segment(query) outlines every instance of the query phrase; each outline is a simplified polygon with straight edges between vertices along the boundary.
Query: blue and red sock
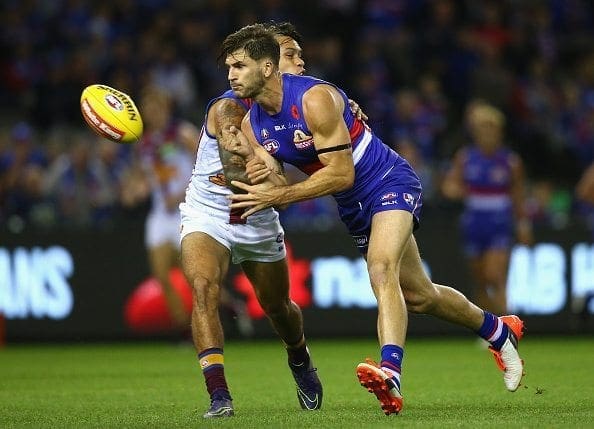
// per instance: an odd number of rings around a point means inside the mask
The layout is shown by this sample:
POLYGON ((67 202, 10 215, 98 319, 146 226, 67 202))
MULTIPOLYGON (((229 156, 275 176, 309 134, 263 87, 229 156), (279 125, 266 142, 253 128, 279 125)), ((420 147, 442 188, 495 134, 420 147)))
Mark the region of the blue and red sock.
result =
POLYGON ((404 352, 402 347, 392 344, 387 344, 381 347, 381 360, 380 367, 389 371, 392 375, 399 389, 400 389, 400 385, 401 371, 403 356, 404 352))
POLYGON ((484 310, 484 320, 482 326, 477 332, 478 335, 490 343, 493 349, 500 350, 508 336, 509 330, 506 324, 493 314, 484 310))

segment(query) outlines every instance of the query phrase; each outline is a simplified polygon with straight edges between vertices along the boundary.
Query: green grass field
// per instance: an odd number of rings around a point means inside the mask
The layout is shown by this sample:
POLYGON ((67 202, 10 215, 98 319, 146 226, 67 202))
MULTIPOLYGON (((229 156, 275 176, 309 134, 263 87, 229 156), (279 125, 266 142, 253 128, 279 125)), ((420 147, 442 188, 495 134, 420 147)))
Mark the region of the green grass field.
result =
POLYGON ((284 351, 278 342, 231 342, 225 349, 227 377, 234 397, 236 417, 206 421, 200 417, 208 405, 208 398, 193 350, 189 345, 153 344, 9 345, 0 351, 0 428, 175 428, 214 427, 233 428, 290 428, 477 427, 594 428, 594 342, 592 338, 527 338, 520 344, 527 371, 523 386, 515 393, 508 393, 490 355, 471 338, 450 339, 410 339, 406 347, 403 378, 404 410, 399 416, 384 417, 374 396, 359 386, 354 373, 355 365, 366 356, 377 358, 378 349, 374 341, 352 340, 311 341, 310 346, 325 389, 323 409, 315 412, 304 412, 299 408, 284 351))

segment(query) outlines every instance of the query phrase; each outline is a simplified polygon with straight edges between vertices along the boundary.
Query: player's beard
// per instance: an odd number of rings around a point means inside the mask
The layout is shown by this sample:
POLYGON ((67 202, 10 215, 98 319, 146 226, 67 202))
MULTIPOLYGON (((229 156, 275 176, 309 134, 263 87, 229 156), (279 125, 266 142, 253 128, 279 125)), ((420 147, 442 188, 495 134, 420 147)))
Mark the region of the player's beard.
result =
POLYGON ((245 85, 242 90, 241 94, 237 94, 242 98, 255 98, 261 91, 264 86, 265 82, 264 77, 261 73, 254 73, 253 78, 254 79, 250 81, 249 85, 245 85))

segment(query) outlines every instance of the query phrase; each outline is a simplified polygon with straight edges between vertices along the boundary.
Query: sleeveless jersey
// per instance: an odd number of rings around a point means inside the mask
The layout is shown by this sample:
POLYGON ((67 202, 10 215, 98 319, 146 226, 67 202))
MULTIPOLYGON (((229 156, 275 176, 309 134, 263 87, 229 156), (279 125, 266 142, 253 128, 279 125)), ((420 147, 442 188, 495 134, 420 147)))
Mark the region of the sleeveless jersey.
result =
POLYGON ((397 153, 382 142, 365 123, 357 119, 350 110, 347 97, 342 90, 330 83, 312 77, 283 74, 283 98, 281 112, 270 116, 259 104, 254 104, 250 111, 250 121, 257 141, 277 160, 294 165, 309 175, 323 167, 317 155, 312 135, 303 117, 302 98, 305 92, 315 85, 328 84, 337 89, 344 101, 343 119, 349 131, 355 169, 355 180, 352 188, 333 195, 338 204, 341 215, 352 207, 359 207, 361 202, 369 198, 377 192, 379 182, 388 175, 397 175, 401 184, 413 184, 420 187, 417 175, 409 168, 395 168, 396 165, 408 164, 397 153))
MULTIPOLYGON (((246 220, 240 219, 241 211, 231 212, 229 207, 230 201, 227 197, 233 192, 227 187, 222 165, 219 154, 219 147, 215 136, 210 135, 207 130, 207 121, 209 108, 217 101, 224 98, 229 98, 234 100, 244 107, 246 111, 250 108, 251 100, 243 100, 235 97, 232 91, 228 90, 220 96, 213 99, 207 105, 204 123, 201 130, 196 159, 189 184, 187 188, 185 203, 189 206, 216 217, 229 223, 246 223, 246 220)), ((271 214, 277 215, 273 209, 266 209, 249 217, 248 223, 270 218, 271 214)))
POLYGON ((486 156, 477 148, 471 147, 466 150, 466 156, 463 165, 463 179, 467 189, 467 196, 465 200, 466 207, 471 210, 486 211, 506 211, 511 210, 511 195, 510 197, 512 179, 511 174, 511 160, 512 154, 510 150, 506 148, 501 148, 490 156, 486 156))
POLYGON ((506 148, 501 148, 489 157, 475 147, 471 147, 466 150, 466 155, 463 164, 463 178, 467 191, 465 202, 465 210, 461 219, 461 223, 466 253, 470 255, 478 254, 490 248, 507 248, 511 246, 513 239, 514 225, 513 208, 511 196, 512 174, 511 166, 512 158, 512 152, 506 148))

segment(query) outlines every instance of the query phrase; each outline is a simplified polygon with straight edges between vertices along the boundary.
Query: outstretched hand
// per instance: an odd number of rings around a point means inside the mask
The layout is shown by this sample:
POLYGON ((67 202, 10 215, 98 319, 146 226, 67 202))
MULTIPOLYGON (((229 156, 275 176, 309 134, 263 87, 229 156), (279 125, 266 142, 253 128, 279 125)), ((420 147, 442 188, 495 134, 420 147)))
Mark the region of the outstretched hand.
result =
POLYGON ((282 194, 282 187, 276 187, 269 184, 264 184, 250 185, 237 181, 232 181, 231 184, 237 188, 244 190, 246 194, 232 194, 226 197, 232 201, 230 205, 231 209, 243 208, 247 210, 241 216, 242 220, 259 211, 282 203, 279 199, 282 194))
POLYGON ((232 125, 227 129, 222 130, 222 137, 221 145, 223 149, 231 153, 236 154, 247 160, 254 156, 254 151, 245 134, 238 128, 232 125))

